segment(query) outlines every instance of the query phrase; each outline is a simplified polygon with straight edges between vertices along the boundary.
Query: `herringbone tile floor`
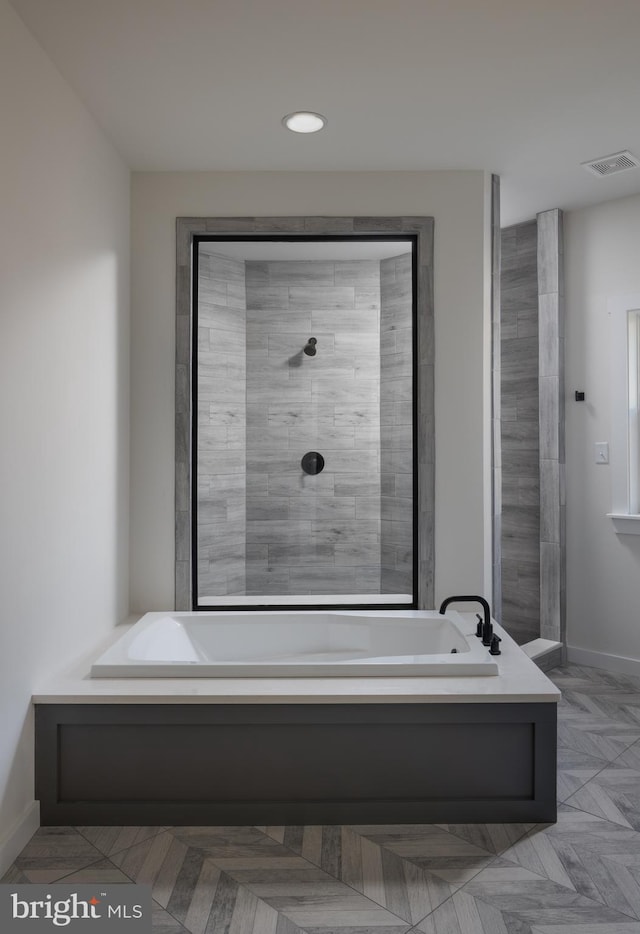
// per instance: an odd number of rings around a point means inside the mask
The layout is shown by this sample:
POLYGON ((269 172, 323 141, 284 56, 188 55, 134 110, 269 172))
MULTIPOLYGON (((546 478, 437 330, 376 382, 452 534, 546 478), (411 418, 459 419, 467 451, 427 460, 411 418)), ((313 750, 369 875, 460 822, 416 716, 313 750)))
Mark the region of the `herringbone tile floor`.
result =
POLYGON ((480 824, 248 827, 41 827, 2 881, 22 882, 136 882, 152 884, 154 901, 153 931, 159 934, 493 934, 640 934, 640 680, 571 665, 549 674, 564 694, 559 709, 558 822, 552 825, 480 824))

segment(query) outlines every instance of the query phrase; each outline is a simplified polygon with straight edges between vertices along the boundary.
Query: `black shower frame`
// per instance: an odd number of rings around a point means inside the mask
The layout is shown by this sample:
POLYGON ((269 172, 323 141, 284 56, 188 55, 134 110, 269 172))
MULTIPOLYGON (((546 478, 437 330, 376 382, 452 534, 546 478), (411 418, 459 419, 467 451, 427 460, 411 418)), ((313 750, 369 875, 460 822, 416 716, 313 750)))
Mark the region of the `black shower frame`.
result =
POLYGON ((418 362, 417 302, 418 284, 418 234, 412 233, 386 233, 348 234, 192 234, 191 279, 191 546, 191 601, 192 611, 202 612, 223 611, 240 612, 263 611, 352 609, 375 610, 414 609, 418 607, 418 522, 419 506, 418 483, 418 426, 417 422, 419 369, 418 362), (412 542, 412 603, 357 603, 313 604, 309 603, 291 604, 255 603, 206 606, 198 605, 197 493, 198 391, 198 308, 199 244, 205 242, 355 242, 393 241, 411 243, 412 273, 412 449, 413 466, 412 479, 413 503, 412 542))

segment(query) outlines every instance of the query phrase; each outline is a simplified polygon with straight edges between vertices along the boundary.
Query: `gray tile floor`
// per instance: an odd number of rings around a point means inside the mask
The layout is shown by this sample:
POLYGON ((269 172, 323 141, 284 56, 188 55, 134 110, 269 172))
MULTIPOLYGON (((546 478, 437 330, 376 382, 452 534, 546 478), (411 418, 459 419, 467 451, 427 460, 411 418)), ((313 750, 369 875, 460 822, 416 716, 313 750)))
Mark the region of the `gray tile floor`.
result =
POLYGON ((154 907, 153 931, 159 934, 472 934, 640 934, 640 680, 591 669, 569 666, 549 673, 563 693, 559 710, 558 819, 557 824, 234 827, 41 827, 1 881, 30 882, 139 882, 153 885, 154 907))

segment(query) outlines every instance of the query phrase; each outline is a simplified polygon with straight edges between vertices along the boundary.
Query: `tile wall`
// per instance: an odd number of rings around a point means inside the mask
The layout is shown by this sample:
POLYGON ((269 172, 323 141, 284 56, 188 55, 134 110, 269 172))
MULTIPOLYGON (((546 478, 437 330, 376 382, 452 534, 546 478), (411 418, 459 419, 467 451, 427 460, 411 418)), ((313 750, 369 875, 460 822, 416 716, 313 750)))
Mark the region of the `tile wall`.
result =
POLYGON ((380 438, 380 262, 364 261, 246 261, 247 334, 247 451, 246 545, 248 594, 303 594, 378 593, 380 588, 381 513, 380 438), (302 472, 301 459, 307 451, 318 451, 325 459, 324 471, 314 476, 302 472), (317 338, 315 357, 302 352, 311 336, 317 338))
POLYGON ((198 568, 198 591, 200 597, 245 594, 246 527, 246 469, 245 464, 246 432, 246 310, 244 262, 214 253, 205 253, 201 244, 199 262, 198 348, 198 458, 197 462, 198 568))
POLYGON ((198 389, 198 588, 200 596, 404 593, 412 593, 412 385, 411 254, 379 261, 240 261, 215 253, 201 245, 199 270, 198 389), (304 473, 299 462, 307 451, 318 451, 325 458, 325 469, 315 477, 304 473), (302 352, 310 337, 317 338, 315 357, 302 352))
POLYGON ((537 221, 533 221, 503 229, 501 237, 501 421, 502 457, 502 623, 516 641, 522 644, 540 636, 540 530, 538 322, 537 221))
POLYGON ((380 290, 381 300, 380 345, 381 360, 380 375, 381 486, 381 589, 383 593, 412 593, 413 487, 412 382, 412 279, 411 254, 406 254, 382 260, 380 264, 380 290))

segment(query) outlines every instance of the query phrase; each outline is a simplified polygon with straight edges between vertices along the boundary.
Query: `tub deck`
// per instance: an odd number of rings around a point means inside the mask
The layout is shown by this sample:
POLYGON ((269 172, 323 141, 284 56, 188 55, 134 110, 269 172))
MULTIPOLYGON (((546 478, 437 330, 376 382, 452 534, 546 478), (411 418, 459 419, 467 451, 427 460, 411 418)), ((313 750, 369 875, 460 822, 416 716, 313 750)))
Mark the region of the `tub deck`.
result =
POLYGON ((559 691, 498 626, 503 641, 497 677, 198 679, 88 679, 89 659, 33 695, 36 708, 36 790, 43 824, 252 824, 555 821, 556 812, 556 707, 559 691))

